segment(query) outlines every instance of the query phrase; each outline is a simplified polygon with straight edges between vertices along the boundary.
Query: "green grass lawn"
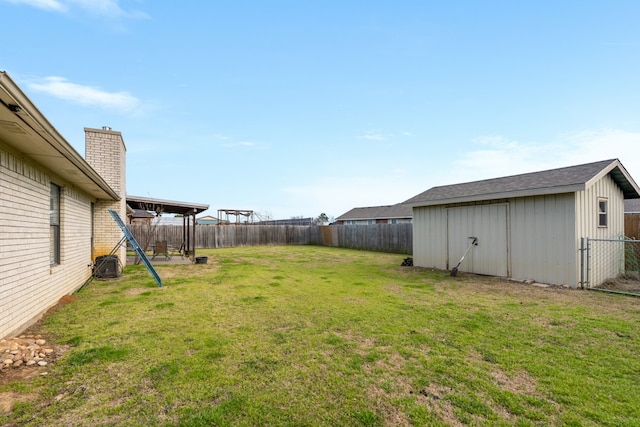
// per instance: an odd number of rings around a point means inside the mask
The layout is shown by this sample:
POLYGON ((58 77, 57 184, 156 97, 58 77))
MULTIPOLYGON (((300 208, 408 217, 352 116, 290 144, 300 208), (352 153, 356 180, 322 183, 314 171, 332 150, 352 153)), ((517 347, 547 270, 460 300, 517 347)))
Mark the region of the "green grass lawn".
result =
POLYGON ((51 341, 71 346, 61 358, 47 367, 49 375, 2 385, 0 391, 32 396, 14 404, 12 412, 0 415, 0 425, 58 425, 89 426, 111 425, 252 426, 539 425, 611 426, 640 425, 640 300, 629 297, 588 291, 538 287, 495 279, 460 275, 453 279, 447 272, 399 266, 405 256, 332 248, 304 246, 221 249, 198 252, 209 257, 209 264, 156 266, 165 286, 158 288, 144 266, 128 266, 122 279, 92 282, 75 295, 79 298, 48 317, 37 329, 51 341))

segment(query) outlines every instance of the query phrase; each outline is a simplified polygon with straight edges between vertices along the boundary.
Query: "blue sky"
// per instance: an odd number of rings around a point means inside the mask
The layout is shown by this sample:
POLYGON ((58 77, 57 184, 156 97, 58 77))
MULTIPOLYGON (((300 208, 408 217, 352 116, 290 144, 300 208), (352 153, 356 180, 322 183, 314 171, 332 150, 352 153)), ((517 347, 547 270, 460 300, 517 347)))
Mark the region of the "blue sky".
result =
POLYGON ((275 219, 324 214, 336 217, 354 207, 396 204, 434 186, 529 172, 618 157, 638 183, 640 173, 640 1, 460 1, 398 0, 284 1, 0 0, 4 39, 0 57, 0 69, 7 71, 49 120, 80 154, 84 154, 84 127, 109 126, 123 134, 127 148, 127 192, 133 195, 210 204, 209 214, 216 215, 218 209, 251 209, 275 219))

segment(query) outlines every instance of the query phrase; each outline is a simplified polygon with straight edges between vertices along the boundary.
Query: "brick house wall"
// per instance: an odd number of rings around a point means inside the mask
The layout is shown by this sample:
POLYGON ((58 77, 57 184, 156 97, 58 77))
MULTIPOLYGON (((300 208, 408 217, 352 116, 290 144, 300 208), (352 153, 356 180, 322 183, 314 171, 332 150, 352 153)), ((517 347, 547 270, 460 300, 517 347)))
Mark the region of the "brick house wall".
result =
POLYGON ((34 322, 50 307, 56 304, 61 296, 72 293, 84 284, 91 275, 91 199, 85 194, 59 178, 53 173, 23 159, 18 154, 0 144, 0 243, 0 337, 8 336, 24 329, 34 322), (50 186, 52 182, 61 187, 60 204, 60 265, 50 265, 50 224, 49 220, 50 186))
MULTIPOLYGON (((0 72, 0 338, 20 333, 36 321, 62 297, 72 293, 84 285, 91 276, 94 256, 109 253, 121 240, 122 232, 107 212, 107 208, 116 209, 124 216, 126 207, 125 184, 126 150, 120 133, 107 129, 86 129, 89 160, 82 158, 48 121, 9 76, 6 72, 0 72), (52 212, 59 213, 59 218, 52 216, 52 212)), ((118 254, 121 260, 125 260, 125 247, 118 254)))

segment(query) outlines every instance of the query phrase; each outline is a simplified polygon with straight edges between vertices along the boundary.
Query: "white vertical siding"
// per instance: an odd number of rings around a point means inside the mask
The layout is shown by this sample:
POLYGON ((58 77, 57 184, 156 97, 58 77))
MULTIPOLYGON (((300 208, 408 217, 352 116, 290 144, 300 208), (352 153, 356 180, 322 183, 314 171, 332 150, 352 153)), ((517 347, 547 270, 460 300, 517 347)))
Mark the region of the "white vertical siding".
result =
POLYGON ((413 255, 414 265, 424 267, 442 269, 448 269, 447 258, 447 212, 444 206, 413 208, 413 255))
POLYGON ((578 238, 582 237, 599 238, 605 239, 614 238, 618 238, 624 235, 624 197, 622 191, 608 174, 585 190, 576 193, 576 209, 580 214, 576 226, 576 234, 578 238), (609 214, 607 227, 598 227, 598 198, 604 198, 608 200, 609 214))
POLYGON ((447 230, 449 269, 457 264, 462 256, 469 248, 472 241, 471 237, 477 237, 477 245, 470 248, 459 270, 479 274, 507 277, 509 273, 507 203, 495 204, 477 205, 448 208, 447 230))
MULTIPOLYGON (((575 226, 576 234, 576 247, 580 249, 580 238, 585 237, 600 239, 616 239, 624 237, 624 197, 622 191, 608 174, 584 191, 576 192, 576 209, 580 214, 575 226), (598 201, 601 197, 608 200, 608 223, 606 227, 598 227, 598 201)), ((621 264, 619 257, 620 253, 612 248, 607 255, 607 258, 603 258, 603 254, 592 254, 591 267, 589 281, 591 286, 596 286, 606 279, 616 277, 619 272, 621 264), (594 256, 598 256, 598 263, 596 268, 594 256)), ((576 270, 580 275, 580 266, 579 261, 576 270)))
POLYGON ((413 258, 415 266, 443 269, 450 269, 456 265, 471 242, 467 237, 474 236, 479 237, 480 243, 477 251, 472 249, 461 270, 483 274, 508 275, 508 247, 507 204, 498 204, 457 207, 449 209, 445 206, 437 206, 417 208, 413 209, 413 258), (450 220, 448 210, 455 212, 450 220))
POLYGON ((528 279, 543 283, 560 285, 577 286, 579 276, 576 275, 576 254, 574 224, 575 211, 573 193, 510 199, 510 233, 511 277, 524 280, 528 279))
POLYGON ((447 208, 443 206, 414 208, 414 266, 450 269, 458 262, 468 244, 467 235, 476 235, 480 240, 478 248, 472 249, 465 261, 462 271, 505 276, 524 280, 529 279, 544 283, 577 286, 579 278, 576 266, 578 260, 574 226, 575 206, 573 193, 510 199, 506 203, 482 204, 448 208, 452 212, 458 212, 447 226, 447 208), (451 240, 447 237, 447 229, 451 233, 452 227, 461 232, 450 234, 451 240))
POLYGON ((62 187, 61 198, 61 264, 56 266, 50 266, 49 242, 49 212, 51 175, 46 171, 26 162, 0 146, 0 338, 24 329, 63 296, 72 292, 79 287, 90 277, 91 271, 87 266, 91 259, 90 238, 91 234, 90 201, 88 197, 60 180, 54 182, 62 187))
MULTIPOLYGON (((509 199, 507 211, 507 263, 509 276, 518 279, 528 279, 544 283, 578 287, 580 279, 580 238, 585 237, 607 239, 621 238, 624 233, 624 198, 621 190, 610 176, 606 175, 584 191, 560 194, 509 199), (598 227, 598 198, 608 199, 608 227, 598 227)), ((464 239, 449 240, 447 236, 447 206, 414 208, 414 265, 444 269, 450 269, 460 259, 451 259, 454 253, 463 253, 464 239), (447 252, 450 258, 447 263, 447 252)), ((462 227, 462 224, 473 224, 476 220, 480 225, 479 230, 491 230, 496 223, 492 210, 472 209, 473 204, 450 209, 460 209, 461 214, 456 216, 457 225, 449 224, 449 230, 453 226, 462 227), (472 219, 464 215, 478 216, 472 219)), ((621 266, 620 251, 611 251, 609 258, 596 269, 593 259, 590 280, 590 286, 595 286, 603 280, 617 275, 621 266)), ((469 262, 472 271, 481 270, 476 266, 478 254, 489 252, 479 250, 477 254, 472 251, 469 262)), ((493 251, 497 261, 504 258, 499 251, 493 251)), ((469 235, 481 233, 469 229, 464 232, 469 235)), ((489 232, 489 236, 499 236, 497 230, 489 232)))

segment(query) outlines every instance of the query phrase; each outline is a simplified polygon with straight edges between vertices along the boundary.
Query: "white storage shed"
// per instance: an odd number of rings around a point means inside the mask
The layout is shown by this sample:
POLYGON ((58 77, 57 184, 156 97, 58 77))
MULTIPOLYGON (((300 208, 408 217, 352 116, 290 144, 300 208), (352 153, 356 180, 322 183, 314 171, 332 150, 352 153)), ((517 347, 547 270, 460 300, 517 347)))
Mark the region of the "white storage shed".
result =
POLYGON ((615 159, 538 172, 432 188, 407 200, 413 206, 413 258, 415 266, 452 270, 476 236, 478 244, 469 251, 459 270, 471 273, 498 276, 575 287, 580 284, 580 246, 582 237, 605 239, 624 237, 624 199, 640 198, 640 189, 619 161, 615 159))

